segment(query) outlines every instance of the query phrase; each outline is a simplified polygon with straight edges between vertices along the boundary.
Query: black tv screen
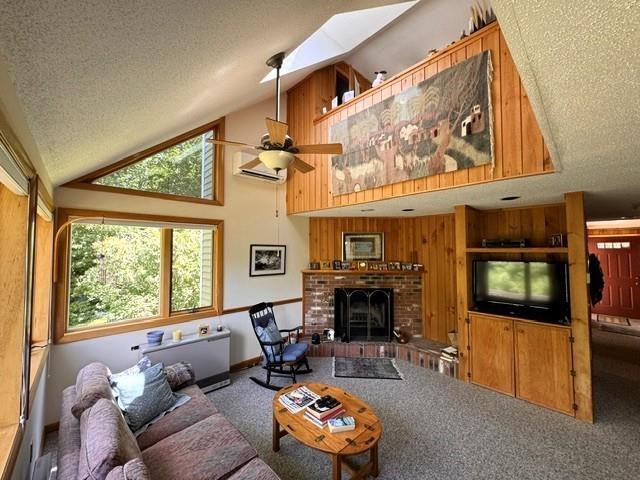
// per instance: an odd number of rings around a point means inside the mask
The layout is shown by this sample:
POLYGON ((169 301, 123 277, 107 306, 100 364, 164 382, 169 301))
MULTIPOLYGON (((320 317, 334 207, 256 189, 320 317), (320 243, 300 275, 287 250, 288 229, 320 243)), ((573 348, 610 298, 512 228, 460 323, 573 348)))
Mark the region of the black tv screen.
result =
POLYGON ((493 261, 495 260, 484 261, 476 260, 473 264, 473 297, 477 309, 509 315, 561 323, 568 323, 570 318, 569 305, 568 264, 560 262, 493 261))

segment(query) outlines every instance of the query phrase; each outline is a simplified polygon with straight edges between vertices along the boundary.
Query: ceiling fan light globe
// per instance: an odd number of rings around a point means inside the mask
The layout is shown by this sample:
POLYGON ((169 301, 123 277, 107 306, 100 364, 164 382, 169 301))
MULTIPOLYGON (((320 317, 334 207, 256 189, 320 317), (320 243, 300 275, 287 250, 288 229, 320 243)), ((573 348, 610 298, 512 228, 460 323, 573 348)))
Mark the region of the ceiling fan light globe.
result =
POLYGON ((279 171, 288 167, 290 163, 294 160, 294 155, 288 152, 279 150, 268 150, 260 153, 259 158, 262 163, 269 168, 276 171, 279 171))

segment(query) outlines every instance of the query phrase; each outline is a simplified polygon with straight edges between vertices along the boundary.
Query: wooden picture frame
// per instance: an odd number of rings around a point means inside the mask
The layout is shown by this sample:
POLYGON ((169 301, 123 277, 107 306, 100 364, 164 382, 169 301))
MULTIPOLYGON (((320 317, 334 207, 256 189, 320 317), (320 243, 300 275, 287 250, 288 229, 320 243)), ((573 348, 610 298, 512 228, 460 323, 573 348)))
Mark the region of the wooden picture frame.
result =
POLYGON ((286 274, 286 245, 272 245, 250 244, 250 268, 249 277, 282 275, 286 274))
POLYGON ((384 233, 380 232, 374 233, 348 233, 342 232, 342 261, 384 261, 384 233))

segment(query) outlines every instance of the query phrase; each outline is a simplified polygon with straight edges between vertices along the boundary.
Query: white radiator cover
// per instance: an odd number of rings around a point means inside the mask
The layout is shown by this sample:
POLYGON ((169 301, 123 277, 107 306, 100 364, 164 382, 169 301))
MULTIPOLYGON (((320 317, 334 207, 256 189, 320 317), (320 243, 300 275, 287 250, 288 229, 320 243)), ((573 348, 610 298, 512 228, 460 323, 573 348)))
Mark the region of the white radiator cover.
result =
POLYGON ((140 357, 146 355, 153 364, 161 362, 165 365, 170 365, 181 361, 189 363, 193 366, 196 383, 206 392, 225 386, 230 384, 229 369, 230 330, 224 329, 220 332, 215 331, 205 336, 200 336, 196 334, 184 336, 181 341, 176 342, 171 339, 164 340, 161 345, 151 346, 144 344, 140 345, 139 352, 140 357))

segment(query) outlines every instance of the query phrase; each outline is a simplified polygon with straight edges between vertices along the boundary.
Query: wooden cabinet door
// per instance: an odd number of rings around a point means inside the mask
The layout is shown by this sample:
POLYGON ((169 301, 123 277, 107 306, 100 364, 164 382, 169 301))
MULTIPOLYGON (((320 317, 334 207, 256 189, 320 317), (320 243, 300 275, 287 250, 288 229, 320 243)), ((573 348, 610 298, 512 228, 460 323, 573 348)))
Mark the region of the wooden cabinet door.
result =
POLYGON ((515 321, 516 355, 516 393, 517 397, 549 408, 573 415, 573 379, 571 375, 572 363, 570 337, 570 329, 549 325, 515 321))
POLYGON ((513 396, 515 392, 514 387, 514 351, 513 320, 485 315, 470 315, 470 332, 471 382, 513 396))

